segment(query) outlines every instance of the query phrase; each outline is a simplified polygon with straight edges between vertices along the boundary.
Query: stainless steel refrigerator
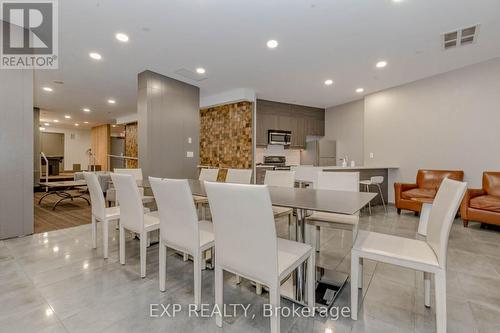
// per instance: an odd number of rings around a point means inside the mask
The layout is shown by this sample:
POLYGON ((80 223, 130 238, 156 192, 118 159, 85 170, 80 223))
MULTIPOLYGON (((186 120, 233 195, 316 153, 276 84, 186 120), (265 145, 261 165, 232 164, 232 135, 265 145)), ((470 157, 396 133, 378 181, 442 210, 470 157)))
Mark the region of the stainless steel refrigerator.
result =
POLYGON ((326 166, 337 166, 336 151, 336 141, 321 138, 317 139, 307 140, 306 145, 306 149, 301 151, 301 165, 326 166))

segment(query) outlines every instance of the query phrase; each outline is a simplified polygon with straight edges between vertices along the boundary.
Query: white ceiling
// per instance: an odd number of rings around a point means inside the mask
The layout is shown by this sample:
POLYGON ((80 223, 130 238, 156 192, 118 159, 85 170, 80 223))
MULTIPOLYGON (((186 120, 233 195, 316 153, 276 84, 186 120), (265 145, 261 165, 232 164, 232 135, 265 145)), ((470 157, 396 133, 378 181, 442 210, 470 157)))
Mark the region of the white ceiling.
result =
POLYGON ((167 0, 84 0, 59 0, 59 27, 60 31, 59 70, 41 70, 35 72, 35 104, 55 116, 69 114, 75 122, 88 121, 92 124, 111 120, 136 111, 137 73, 147 69, 197 85, 205 96, 236 88, 253 88, 259 98, 323 107, 335 105, 360 98, 354 89, 364 87, 365 94, 437 74, 500 56, 500 0, 404 0, 397 4, 390 0, 167 0), (441 33, 478 23, 482 25, 476 44, 442 52, 441 33), (208 79, 200 82, 191 82, 173 73, 180 68, 194 69, 199 66, 206 68, 208 79), (125 45, 114 38, 116 31, 129 34, 130 41, 125 45), (279 47, 271 51, 265 46, 268 39, 278 39, 279 47), (375 63, 382 58, 390 64, 383 70, 375 69, 375 63), (99 52, 104 58, 100 61, 91 60, 87 54, 92 51, 99 52), (327 87, 322 83, 330 77, 335 84, 327 87), (50 86, 55 90, 50 93, 42 91, 42 86, 50 86), (115 98, 117 103, 111 106, 106 103, 108 98, 115 98), (90 107, 93 111, 89 114, 82 111, 82 107, 90 107), (63 80, 63 85, 55 84, 52 80, 63 80))

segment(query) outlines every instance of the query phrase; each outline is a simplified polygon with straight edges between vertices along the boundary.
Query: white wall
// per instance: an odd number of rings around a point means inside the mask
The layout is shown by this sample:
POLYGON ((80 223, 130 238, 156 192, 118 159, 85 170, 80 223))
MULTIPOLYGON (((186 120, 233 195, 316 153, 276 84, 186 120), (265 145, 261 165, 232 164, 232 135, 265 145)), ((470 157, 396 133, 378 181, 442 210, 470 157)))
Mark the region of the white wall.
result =
POLYGON ((347 155, 350 160, 354 160, 357 165, 363 165, 364 153, 363 154, 364 110, 364 99, 333 107, 327 108, 325 114, 325 137, 329 139, 337 141, 337 157, 341 158, 347 155))
MULTIPOLYGON (((364 159, 366 165, 400 165, 399 173, 395 173, 390 181, 414 181, 418 168, 453 169, 462 169, 465 173, 465 179, 471 187, 480 186, 482 171, 487 170, 500 170, 500 58, 471 66, 370 95, 365 98, 364 125, 364 159), (370 151, 374 153, 374 159, 369 158, 370 151)), ((390 191, 394 187, 390 183, 390 191)), ((393 193, 389 195, 393 201, 393 193)))
POLYGON ((73 170, 73 164, 81 164, 82 171, 88 169, 88 157, 85 152, 91 147, 91 129, 75 129, 59 128, 51 126, 49 127, 45 127, 45 132, 58 133, 64 133, 64 170, 73 170), (74 139, 71 138, 71 134, 74 134, 74 139))

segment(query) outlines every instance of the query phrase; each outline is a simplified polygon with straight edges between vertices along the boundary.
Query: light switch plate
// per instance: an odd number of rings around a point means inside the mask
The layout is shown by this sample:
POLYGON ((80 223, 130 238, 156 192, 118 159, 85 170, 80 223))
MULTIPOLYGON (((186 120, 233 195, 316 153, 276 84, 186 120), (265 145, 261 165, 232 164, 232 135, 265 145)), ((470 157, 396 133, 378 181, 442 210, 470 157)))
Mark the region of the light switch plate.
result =
POLYGON ((191 151, 187 151, 186 157, 187 156, 189 158, 193 158, 194 157, 194 153, 191 151))
POLYGON ((191 144, 192 142, 192 138, 190 137, 188 137, 188 143, 191 144))
POLYGON ((369 156, 370 156, 371 159, 375 158, 374 157, 374 153, 371 152, 369 156))

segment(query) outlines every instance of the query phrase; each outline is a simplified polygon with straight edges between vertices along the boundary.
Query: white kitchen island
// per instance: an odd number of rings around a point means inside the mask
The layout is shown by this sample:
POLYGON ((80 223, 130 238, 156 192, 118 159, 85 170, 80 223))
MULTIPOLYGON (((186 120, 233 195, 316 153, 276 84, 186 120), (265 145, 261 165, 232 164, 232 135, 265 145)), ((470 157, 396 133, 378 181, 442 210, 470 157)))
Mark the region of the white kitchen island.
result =
MULTIPOLYGON (((395 179, 397 179, 399 171, 399 166, 356 166, 352 167, 332 166, 322 166, 317 168, 326 172, 353 172, 360 171, 360 180, 370 179, 370 177, 375 176, 384 176, 384 181, 381 187, 385 202, 394 202, 394 192, 392 188, 395 179)), ((372 204, 376 205, 383 203, 378 195, 372 202, 372 204)), ((365 191, 365 186, 360 187, 360 191, 365 191)), ((372 192, 378 191, 374 186, 371 190, 372 192)))

